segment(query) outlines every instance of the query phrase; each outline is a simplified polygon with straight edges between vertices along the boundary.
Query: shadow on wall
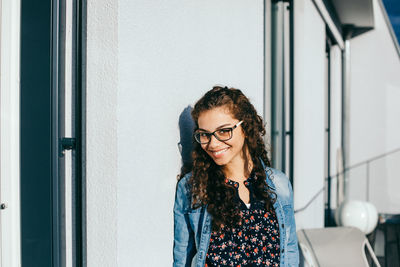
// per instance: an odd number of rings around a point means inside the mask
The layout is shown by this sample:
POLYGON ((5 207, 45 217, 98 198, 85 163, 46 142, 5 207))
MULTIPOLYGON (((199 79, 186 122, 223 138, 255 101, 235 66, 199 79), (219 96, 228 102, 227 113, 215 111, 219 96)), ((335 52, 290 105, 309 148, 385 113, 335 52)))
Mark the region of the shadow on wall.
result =
POLYGON ((193 143, 193 132, 195 125, 191 115, 192 107, 188 105, 181 113, 179 117, 180 143, 179 141, 178 146, 181 156, 182 161, 181 176, 191 171, 192 165, 192 157, 191 155, 193 143))

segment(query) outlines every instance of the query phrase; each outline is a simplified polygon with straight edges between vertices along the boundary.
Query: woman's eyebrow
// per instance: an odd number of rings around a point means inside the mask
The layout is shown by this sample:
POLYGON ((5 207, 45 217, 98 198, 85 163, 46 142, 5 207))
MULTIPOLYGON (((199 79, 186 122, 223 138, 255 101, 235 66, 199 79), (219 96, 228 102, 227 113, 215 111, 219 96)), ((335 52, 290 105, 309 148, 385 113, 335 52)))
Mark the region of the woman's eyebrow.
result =
POLYGON ((207 130, 200 128, 197 129, 200 131, 209 132, 207 130))
MULTIPOLYGON (((228 123, 226 124, 224 124, 216 128, 216 130, 223 128, 227 126, 230 126, 232 124, 228 123)), ((210 131, 200 128, 197 129, 201 131, 209 132, 210 131)))
POLYGON ((225 124, 218 127, 216 129, 224 128, 224 127, 232 125, 229 123, 227 124, 225 124))

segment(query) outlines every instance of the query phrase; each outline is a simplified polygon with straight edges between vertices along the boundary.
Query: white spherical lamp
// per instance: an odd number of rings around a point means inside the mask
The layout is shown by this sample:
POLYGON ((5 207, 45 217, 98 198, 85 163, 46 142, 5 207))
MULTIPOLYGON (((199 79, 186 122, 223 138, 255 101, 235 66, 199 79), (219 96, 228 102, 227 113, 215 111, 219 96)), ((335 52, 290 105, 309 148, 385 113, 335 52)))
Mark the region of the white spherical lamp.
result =
POLYGON ((378 220, 378 214, 375 206, 368 202, 355 200, 346 201, 341 204, 336 211, 335 217, 337 225, 346 226, 352 226, 358 228, 366 234, 371 233, 375 228, 377 224, 378 220))

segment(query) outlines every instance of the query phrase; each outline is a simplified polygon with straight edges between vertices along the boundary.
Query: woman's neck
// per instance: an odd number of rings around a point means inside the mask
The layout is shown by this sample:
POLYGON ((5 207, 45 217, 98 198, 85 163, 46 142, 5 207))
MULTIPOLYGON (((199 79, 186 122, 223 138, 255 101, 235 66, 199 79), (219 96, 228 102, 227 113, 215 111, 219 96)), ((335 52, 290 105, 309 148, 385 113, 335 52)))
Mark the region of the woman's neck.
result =
POLYGON ((239 159, 231 162, 224 166, 223 171, 226 177, 233 181, 240 182, 242 182, 248 178, 251 172, 253 167, 253 163, 250 156, 249 158, 248 156, 247 165, 246 163, 246 159, 239 159))

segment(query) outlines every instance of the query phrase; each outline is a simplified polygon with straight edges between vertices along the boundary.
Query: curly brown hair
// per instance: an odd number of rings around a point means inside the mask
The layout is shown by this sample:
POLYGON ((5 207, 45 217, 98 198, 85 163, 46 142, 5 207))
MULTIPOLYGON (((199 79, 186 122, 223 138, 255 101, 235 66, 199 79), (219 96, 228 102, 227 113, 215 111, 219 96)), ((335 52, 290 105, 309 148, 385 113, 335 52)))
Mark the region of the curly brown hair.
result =
MULTIPOLYGON (((195 123, 196 129, 198 128, 198 119, 201 113, 222 106, 226 107, 237 120, 244 121, 241 125, 245 136, 245 141, 243 149, 247 149, 253 163, 252 167, 251 176, 255 177, 254 188, 255 197, 265 203, 265 209, 270 210, 276 196, 267 185, 266 180, 266 174, 261 161, 262 160, 266 166, 270 166, 270 163, 263 139, 263 137, 266 133, 262 118, 258 115, 254 107, 246 96, 239 89, 215 86, 212 90, 208 91, 195 105, 191 113, 195 123)), ((193 163, 192 168, 192 175, 189 181, 191 188, 193 209, 207 204, 207 210, 212 217, 213 221, 212 230, 220 230, 222 226, 232 227, 241 224, 241 215, 238 203, 233 200, 236 193, 236 189, 225 182, 225 176, 222 170, 221 166, 217 165, 211 157, 202 149, 201 145, 194 141, 192 156, 193 163)), ((245 170, 249 165, 249 159, 245 158, 245 170)))

